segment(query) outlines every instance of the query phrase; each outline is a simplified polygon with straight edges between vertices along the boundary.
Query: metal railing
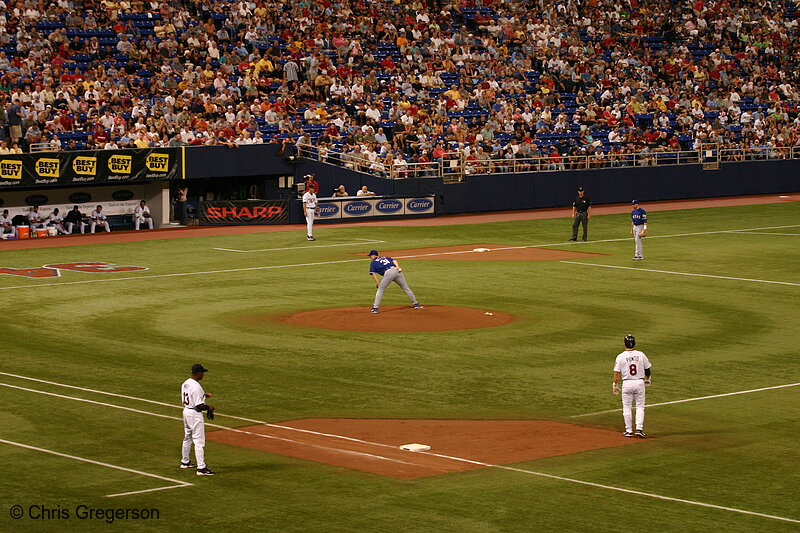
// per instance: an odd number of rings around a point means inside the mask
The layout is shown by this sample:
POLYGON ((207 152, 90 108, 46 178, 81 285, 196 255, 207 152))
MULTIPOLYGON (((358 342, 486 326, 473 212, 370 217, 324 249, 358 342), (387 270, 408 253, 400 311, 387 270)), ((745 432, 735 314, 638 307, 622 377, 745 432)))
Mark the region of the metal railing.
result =
POLYGON ((704 169, 719 168, 720 163, 785 159, 800 159, 800 146, 786 147, 765 146, 753 147, 722 147, 712 143, 697 150, 682 151, 599 152, 583 155, 562 155, 555 153, 550 155, 530 157, 513 156, 472 158, 459 151, 447 152, 439 159, 429 162, 412 162, 356 152, 345 153, 340 150, 301 144, 300 154, 305 157, 391 179, 402 179, 426 177, 440 177, 446 182, 462 181, 466 175, 505 173, 523 173, 673 165, 702 164, 704 169))
POLYGON ((52 145, 48 142, 41 142, 39 143, 34 143, 30 144, 29 149, 29 153, 34 153, 48 151, 53 151, 52 145))

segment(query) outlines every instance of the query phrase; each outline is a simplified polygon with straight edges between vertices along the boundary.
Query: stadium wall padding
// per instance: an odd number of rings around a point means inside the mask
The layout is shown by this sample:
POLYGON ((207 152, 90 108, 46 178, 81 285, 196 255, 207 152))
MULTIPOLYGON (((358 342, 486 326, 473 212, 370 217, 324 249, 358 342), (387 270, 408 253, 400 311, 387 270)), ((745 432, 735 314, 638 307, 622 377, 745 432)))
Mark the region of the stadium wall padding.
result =
POLYGON ((279 154, 280 145, 244 146, 238 148, 214 147, 185 150, 187 178, 280 174, 293 175, 297 183, 306 173, 314 173, 320 185, 320 196, 328 196, 340 184, 353 194, 364 185, 379 195, 404 197, 433 195, 437 197, 437 212, 447 214, 570 206, 578 186, 583 186, 595 204, 625 203, 634 198, 646 201, 800 192, 800 160, 753 161, 721 164, 719 170, 703 170, 701 165, 670 165, 646 167, 632 167, 512 174, 472 175, 457 183, 443 183, 440 178, 416 178, 392 180, 313 160, 301 158, 292 164, 287 154, 279 154))
MULTIPOLYGON (((293 176, 295 183, 300 182, 305 174, 314 173, 321 186, 320 197, 328 196, 342 183, 352 195, 364 185, 379 195, 398 197, 436 197, 436 213, 448 214, 560 207, 570 206, 578 186, 584 186, 594 204, 626 203, 636 198, 644 202, 663 200, 800 192, 800 160, 763 160, 721 164, 718 170, 703 170, 701 165, 671 165, 511 174, 467 175, 462 182, 444 183, 441 178, 412 178, 392 180, 309 159, 293 157, 294 147, 289 145, 283 153, 279 144, 230 147, 189 147, 182 151, 185 158, 182 165, 188 185, 192 179, 229 180, 234 177, 268 176, 293 176)), ((39 190, 45 186, 23 187, 13 183, 4 192, 12 190, 39 190)), ((278 191, 277 184, 269 191, 285 198, 288 191, 278 191)), ((302 217, 291 210, 291 222, 302 221, 302 217)), ((82 183, 81 188, 91 189, 92 185, 82 183)), ((127 184, 124 180, 117 183, 121 188, 127 184)))
POLYGON ((698 165, 617 168, 582 171, 564 171, 521 174, 505 174, 466 176, 463 182, 443 184, 443 212, 449 214, 472 212, 560 207, 571 205, 578 187, 584 186, 594 204, 626 203, 636 198, 644 202, 663 200, 784 193, 800 191, 800 161, 794 160, 759 161, 724 164, 717 170, 704 170, 698 165))

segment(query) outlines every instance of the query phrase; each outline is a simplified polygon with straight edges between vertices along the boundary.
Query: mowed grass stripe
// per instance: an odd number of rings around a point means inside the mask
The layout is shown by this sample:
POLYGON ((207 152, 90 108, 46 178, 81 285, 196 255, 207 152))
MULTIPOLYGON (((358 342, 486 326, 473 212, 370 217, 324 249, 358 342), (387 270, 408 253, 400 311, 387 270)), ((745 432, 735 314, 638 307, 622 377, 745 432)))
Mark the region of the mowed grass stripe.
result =
MULTIPOLYGON (((454 456, 428 452, 419 453, 456 461, 546 478, 586 486, 630 494, 643 497, 707 508, 781 521, 800 524, 800 520, 731 507, 679 498, 581 480, 539 472, 522 468, 499 465, 454 456)), ((34 393, 38 393, 63 399, 68 399, 113 408, 134 411, 140 414, 165 418, 180 418, 139 410, 133 410, 126 407, 74 397, 0 383, 3 386, 34 393)), ((284 441, 332 451, 338 451, 336 449, 285 438, 226 427, 207 422, 208 426, 259 437, 284 441)), ((91 460, 79 459, 92 463, 115 468, 175 482, 182 484, 165 488, 176 488, 190 484, 176 480, 97 462, 91 460)), ((379 455, 348 451, 342 453, 354 454, 378 460, 385 460, 397 462, 404 462, 379 455)), ((162 490, 162 488, 108 495, 110 497, 162 490)), ((79 458, 45 450, 38 450, 75 459, 79 458)), ((380 447, 392 447, 387 445, 378 443, 370 443, 380 447)), ((11 443, 1 439, 0 442, 11 443)))

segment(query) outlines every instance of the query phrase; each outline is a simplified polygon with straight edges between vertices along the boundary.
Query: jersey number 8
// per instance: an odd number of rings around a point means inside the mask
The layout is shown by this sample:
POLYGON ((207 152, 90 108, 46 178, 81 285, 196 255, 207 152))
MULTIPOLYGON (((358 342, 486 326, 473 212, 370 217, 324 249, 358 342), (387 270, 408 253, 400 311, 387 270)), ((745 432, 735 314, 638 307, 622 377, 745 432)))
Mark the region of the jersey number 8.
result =
POLYGON ((637 374, 637 365, 635 364, 630 364, 629 367, 629 374, 632 376, 636 376, 637 374))

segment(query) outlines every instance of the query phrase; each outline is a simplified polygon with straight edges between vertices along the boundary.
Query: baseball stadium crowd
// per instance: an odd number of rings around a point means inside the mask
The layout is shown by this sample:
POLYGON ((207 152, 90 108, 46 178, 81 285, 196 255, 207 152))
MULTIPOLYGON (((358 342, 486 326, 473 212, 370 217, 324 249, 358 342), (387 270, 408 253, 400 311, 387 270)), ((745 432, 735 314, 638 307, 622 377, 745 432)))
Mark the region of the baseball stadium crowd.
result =
POLYGON ((382 173, 387 166, 436 161, 453 150, 463 153, 477 171, 487 171, 517 159, 546 157, 550 168, 564 168, 565 156, 582 155, 598 160, 634 154, 694 150, 709 142, 726 149, 727 159, 742 160, 750 147, 784 149, 800 145, 798 12, 792 0, 408 0, 320 0, 232 0, 0 0, 1 154, 33 149, 64 150, 283 142, 287 145, 313 146, 314 155, 323 159, 335 152, 355 166, 382 173))

